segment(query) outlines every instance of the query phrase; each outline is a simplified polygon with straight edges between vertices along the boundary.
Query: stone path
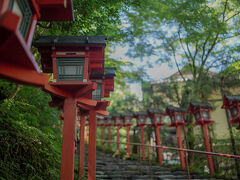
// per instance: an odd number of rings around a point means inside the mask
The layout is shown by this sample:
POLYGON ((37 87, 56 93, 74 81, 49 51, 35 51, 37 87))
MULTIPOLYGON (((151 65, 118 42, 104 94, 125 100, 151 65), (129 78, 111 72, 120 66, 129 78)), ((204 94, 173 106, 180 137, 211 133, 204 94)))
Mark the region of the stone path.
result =
MULTIPOLYGON (((148 179, 169 180, 177 179, 178 180, 184 180, 188 179, 186 172, 179 170, 171 170, 170 168, 158 166, 151 166, 151 168, 146 164, 141 164, 137 161, 123 160, 118 160, 117 158, 113 158, 110 154, 106 154, 102 152, 97 151, 96 172, 96 179, 99 180, 125 180, 123 179, 131 180, 144 180, 148 179)), ((208 178, 202 176, 201 175, 191 174, 191 179, 193 179, 198 180, 196 179, 203 180, 208 178)), ((86 154, 85 167, 86 172, 87 170, 87 156, 86 154)), ((215 177, 210 179, 215 180, 215 177)))

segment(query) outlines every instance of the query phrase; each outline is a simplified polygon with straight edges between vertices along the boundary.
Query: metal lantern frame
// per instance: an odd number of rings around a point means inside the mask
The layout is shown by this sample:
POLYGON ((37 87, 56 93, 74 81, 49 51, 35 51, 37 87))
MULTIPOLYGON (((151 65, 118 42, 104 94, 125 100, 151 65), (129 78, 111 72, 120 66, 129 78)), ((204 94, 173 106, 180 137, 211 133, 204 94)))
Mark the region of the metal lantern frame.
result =
POLYGON ((208 103, 191 102, 190 103, 189 108, 189 112, 194 115, 195 119, 196 120, 195 125, 210 124, 214 122, 215 121, 211 120, 210 111, 214 108, 208 103))

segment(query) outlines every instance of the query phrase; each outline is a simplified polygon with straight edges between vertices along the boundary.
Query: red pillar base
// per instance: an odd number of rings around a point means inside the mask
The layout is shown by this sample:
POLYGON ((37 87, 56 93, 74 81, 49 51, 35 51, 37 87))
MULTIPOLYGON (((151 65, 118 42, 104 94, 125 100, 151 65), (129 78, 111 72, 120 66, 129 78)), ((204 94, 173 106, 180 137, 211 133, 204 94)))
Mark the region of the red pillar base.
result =
POLYGON ((75 128, 76 108, 76 104, 74 99, 72 98, 66 98, 64 102, 64 112, 63 131, 62 150, 61 169, 61 175, 60 179, 63 180, 73 180, 74 176, 74 167, 75 139, 75 128))
POLYGON ((88 154, 88 180, 95 180, 96 178, 96 130, 97 126, 96 125, 96 112, 92 110, 89 113, 89 137, 88 154))

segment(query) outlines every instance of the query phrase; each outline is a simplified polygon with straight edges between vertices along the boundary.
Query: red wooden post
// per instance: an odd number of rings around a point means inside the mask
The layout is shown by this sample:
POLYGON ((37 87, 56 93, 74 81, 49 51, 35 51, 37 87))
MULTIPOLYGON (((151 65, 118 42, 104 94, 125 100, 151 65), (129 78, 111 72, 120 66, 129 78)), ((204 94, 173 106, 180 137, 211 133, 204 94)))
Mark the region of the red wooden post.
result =
POLYGON ((96 127, 97 129, 96 122, 96 112, 94 110, 90 110, 89 113, 89 137, 88 154, 88 180, 95 180, 96 178, 96 127))
POLYGON ((117 126, 117 153, 119 156, 120 152, 120 143, 119 145, 120 141, 120 136, 119 132, 120 128, 121 127, 117 126))
POLYGON ((100 142, 101 146, 103 146, 103 135, 104 127, 101 127, 101 131, 100 142))
MULTIPOLYGON (((156 126, 155 129, 156 133, 155 131, 156 135, 156 140, 157 146, 161 146, 160 130, 160 126, 156 126)), ((164 164, 162 162, 162 149, 161 148, 157 148, 158 160, 160 165, 164 164)))
MULTIPOLYGON (((207 126, 207 124, 203 124, 204 137, 204 141, 205 149, 207 152, 211 152, 211 150, 209 140, 207 126)), ((211 155, 207 155, 208 165, 210 170, 210 174, 213 175, 215 174, 213 173, 215 173, 213 160, 211 155)))
POLYGON ((142 149, 142 160, 143 160, 147 159, 145 157, 145 152, 144 139, 144 126, 140 126, 141 130, 141 141, 142 147, 141 145, 142 149))
POLYGON ((111 149, 111 126, 109 126, 108 129, 108 148, 111 149))
POLYGON ((129 145, 130 141, 130 136, 129 132, 130 130, 130 126, 127 126, 127 157, 130 157, 130 143, 129 145))
POLYGON ((75 135, 75 126, 76 110, 76 106, 75 99, 71 98, 66 98, 64 102, 64 113, 63 132, 62 152, 61 169, 61 180, 73 180, 74 176, 74 161, 75 143, 74 139, 75 135))
MULTIPOLYGON (((183 148, 181 134, 181 126, 176 126, 177 130, 177 136, 178 144, 178 148, 183 148)), ((183 169, 187 168, 185 167, 184 152, 183 151, 179 151, 180 162, 181 164, 182 169, 183 169)))
POLYGON ((80 133, 79 137, 80 135, 79 150, 79 179, 82 179, 84 174, 84 148, 85 144, 84 142, 85 126, 85 117, 86 116, 82 115, 80 117, 80 133))

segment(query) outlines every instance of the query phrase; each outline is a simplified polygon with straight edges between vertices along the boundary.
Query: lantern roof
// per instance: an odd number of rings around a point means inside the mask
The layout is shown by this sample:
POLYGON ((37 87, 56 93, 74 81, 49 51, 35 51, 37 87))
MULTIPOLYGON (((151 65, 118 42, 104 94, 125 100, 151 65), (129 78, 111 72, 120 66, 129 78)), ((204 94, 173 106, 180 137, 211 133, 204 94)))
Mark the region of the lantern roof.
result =
POLYGON ((165 112, 159 109, 148 109, 148 113, 153 114, 165 114, 165 112))
POLYGON ((232 104, 232 100, 234 102, 239 102, 240 100, 240 95, 224 95, 224 101, 222 107, 223 108, 229 109, 232 104))
POLYGON ((133 116, 133 114, 131 113, 127 113, 125 114, 120 115, 123 117, 129 116, 133 116))
POLYGON ((114 67, 105 67, 105 69, 104 67, 105 77, 111 77, 116 76, 116 68, 114 67))
POLYGON ((146 116, 148 114, 145 112, 134 112, 133 115, 136 116, 146 116))
POLYGON ((109 115, 107 116, 105 116, 104 119, 111 119, 113 117, 109 115))
POLYGON ((169 112, 188 112, 183 108, 181 108, 172 106, 168 106, 166 109, 166 114, 168 115, 172 114, 169 112))
POLYGON ((226 99, 230 100, 231 101, 240 101, 240 95, 225 95, 223 96, 227 98, 226 99))
POLYGON ((92 45, 102 46, 106 46, 106 42, 107 38, 106 36, 39 36, 35 42, 34 41, 34 45, 38 47, 43 46, 67 46, 92 45))
POLYGON ((91 73, 90 75, 90 79, 94 78, 95 79, 101 79, 105 76, 104 75, 103 73, 91 73))
POLYGON ((214 108, 210 105, 212 104, 207 103, 195 102, 190 102, 189 109, 190 112, 194 113, 194 109, 197 108, 212 109, 214 108))

